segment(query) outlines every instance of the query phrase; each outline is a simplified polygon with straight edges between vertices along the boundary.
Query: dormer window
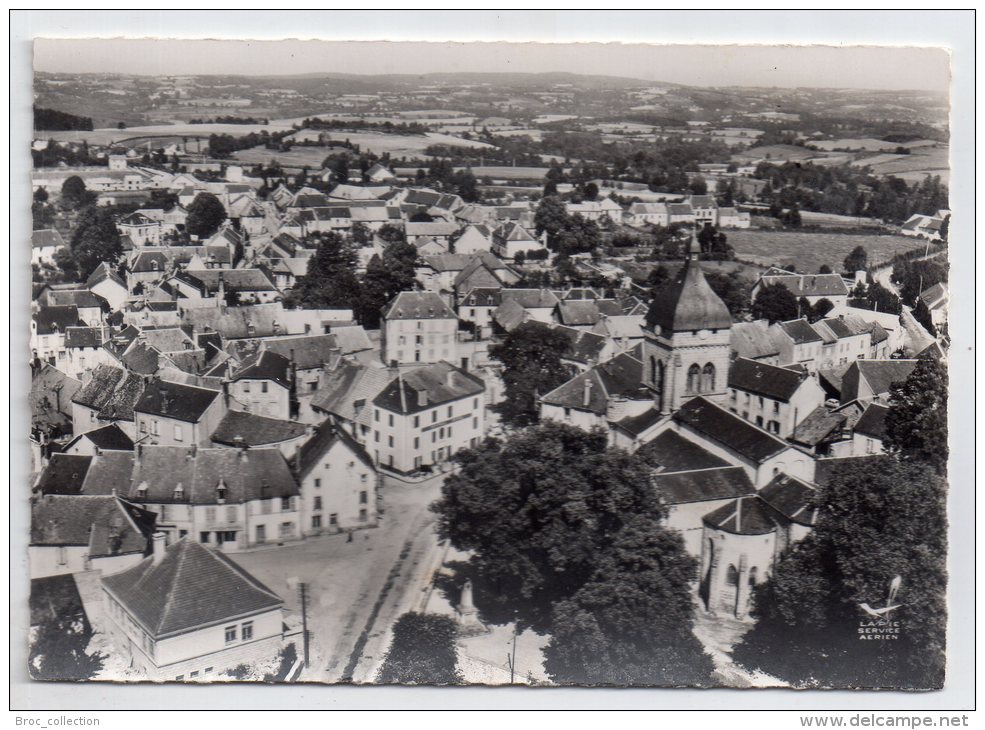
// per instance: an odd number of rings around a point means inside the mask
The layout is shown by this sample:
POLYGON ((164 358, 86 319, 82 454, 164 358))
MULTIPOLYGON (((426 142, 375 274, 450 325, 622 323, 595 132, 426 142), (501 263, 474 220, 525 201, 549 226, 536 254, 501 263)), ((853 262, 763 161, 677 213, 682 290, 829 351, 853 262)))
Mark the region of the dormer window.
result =
POLYGON ((179 482, 176 486, 173 493, 173 497, 175 501, 180 501, 184 498, 184 493, 183 484, 179 482))
POLYGON ((148 485, 145 480, 138 485, 137 494, 138 498, 146 498, 148 491, 148 485))
POLYGON ((216 491, 217 502, 221 504, 225 501, 227 492, 227 488, 224 480, 220 479, 217 486, 216 491))

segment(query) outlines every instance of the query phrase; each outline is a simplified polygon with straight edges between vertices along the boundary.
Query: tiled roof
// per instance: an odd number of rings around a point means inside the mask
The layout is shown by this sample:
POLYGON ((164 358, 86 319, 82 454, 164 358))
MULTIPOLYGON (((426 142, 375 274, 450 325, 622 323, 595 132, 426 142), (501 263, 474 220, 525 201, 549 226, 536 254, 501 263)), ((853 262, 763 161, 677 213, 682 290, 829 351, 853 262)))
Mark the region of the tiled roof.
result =
POLYGON ((583 363, 598 362, 608 342, 605 337, 585 330, 580 330, 564 326, 557 326, 552 329, 568 338, 570 346, 569 350, 563 357, 567 359, 583 363))
POLYGON ((501 299, 505 302, 510 300, 515 301, 521 306, 526 309, 549 308, 553 308, 561 301, 554 293, 547 289, 518 289, 508 288, 503 290, 501 299))
POLYGON ((464 398, 484 394, 485 387, 482 380, 445 362, 440 362, 398 374, 373 400, 374 404, 389 411, 404 414, 416 413, 446 403, 464 398))
POLYGON ((129 371, 143 375, 154 375, 160 368, 160 352, 143 341, 137 339, 128 349, 120 359, 129 371))
POLYGON ((817 492, 813 486, 802 480, 780 473, 759 491, 759 496, 774 509, 788 519, 799 524, 811 527, 815 524, 817 513, 814 503, 817 492))
POLYGON ((689 400, 673 415, 676 421, 754 462, 761 462, 789 448, 788 444, 705 398, 700 396, 689 400))
POLYGON ((74 304, 64 306, 43 306, 32 316, 37 326, 37 335, 48 335, 57 332, 64 332, 68 327, 82 324, 79 319, 78 310, 74 304))
POLYGON ((87 546, 89 558, 147 552, 148 540, 154 529, 156 514, 146 511, 115 496, 84 496, 50 495, 39 499, 32 507, 30 545, 35 546, 87 546))
POLYGON ((32 425, 36 427, 47 427, 71 430, 72 400, 81 387, 81 382, 63 373, 52 365, 46 364, 33 376, 29 396, 32 419, 32 425))
POLYGON ((833 433, 843 427, 847 419, 844 414, 830 411, 823 406, 819 406, 797 425, 792 436, 791 440, 804 445, 813 447, 825 440, 833 433))
POLYGON ((947 303, 948 291, 944 284, 938 283, 921 293, 920 298, 929 309, 934 309, 943 306, 947 303))
POLYGON ((134 461, 134 451, 104 451, 93 457, 83 482, 81 493, 85 495, 108 495, 117 494, 124 495, 128 493, 130 488, 130 482, 134 461))
POLYGON ((92 272, 86 282, 86 286, 90 289, 102 282, 108 280, 113 282, 126 289, 126 285, 122 278, 118 275, 108 263, 103 262, 92 272))
POLYGON ((130 497, 141 502, 162 503, 219 504, 218 490, 223 485, 225 489, 224 500, 226 504, 294 496, 299 493, 297 484, 284 456, 277 448, 235 449, 221 447, 213 448, 200 448, 165 446, 144 446, 138 453, 131 479, 130 497))
POLYGON ((596 305, 595 301, 566 301, 559 302, 557 309, 557 316, 561 324, 568 326, 575 326, 594 325, 599 322, 601 315, 599 309, 596 305))
POLYGON ((728 376, 728 387, 741 390, 784 402, 789 402, 806 378, 799 372, 739 357, 730 366, 728 376))
POLYGON ((72 402, 96 409, 102 408, 112 397, 116 387, 124 377, 125 373, 123 369, 105 364, 99 364, 93 372, 91 377, 74 395, 72 402))
POLYGON ((317 391, 312 398, 311 403, 312 407, 337 416, 348 421, 356 421, 360 415, 371 410, 366 407, 390 382, 393 376, 392 372, 383 368, 369 367, 350 360, 344 360, 334 369, 323 374, 317 391))
POLYGON ((623 353, 611 359, 577 375, 557 388, 543 396, 541 400, 548 404, 585 410, 605 415, 609 398, 616 396, 637 400, 652 400, 652 393, 641 385, 643 373, 642 363, 634 353, 623 353), (586 391, 588 396, 586 404, 586 391))
POLYGON ((211 435, 211 440, 215 443, 231 446, 244 445, 251 447, 261 447, 298 438, 308 430, 304 424, 293 421, 276 419, 238 411, 229 411, 211 435))
POLYGON ((752 359, 758 359, 772 357, 779 354, 779 349, 769 335, 768 324, 764 319, 759 321, 734 323, 730 331, 730 340, 731 348, 741 357, 752 359))
POLYGON ((818 333, 805 319, 797 319, 778 323, 779 328, 797 344, 801 344, 813 342, 822 342, 823 338, 818 333))
POLYGON ((723 301, 711 288, 697 262, 687 261, 675 281, 659 288, 655 293, 646 316, 647 323, 652 326, 659 326, 662 332, 673 332, 728 329, 732 324, 732 316, 723 301))
POLYGON ((409 222, 405 224, 405 232, 408 237, 430 236, 431 237, 448 237, 453 235, 459 231, 461 227, 459 224, 440 221, 432 222, 409 222))
POLYGON ((680 504, 725 499, 730 499, 755 494, 755 489, 744 468, 736 466, 674 472, 656 472, 651 475, 651 482, 661 500, 667 504, 680 504))
POLYGON ((61 494, 76 495, 81 492, 85 477, 93 458, 90 456, 55 453, 42 473, 35 488, 43 495, 52 494, 61 494))
POLYGON ((704 523, 710 527, 734 534, 747 535, 759 535, 773 533, 781 523, 779 514, 757 495, 740 498, 726 504, 710 513, 703 518, 704 523))
POLYGON ((342 442, 358 458, 369 467, 374 468, 372 460, 364 448, 360 445, 343 429, 335 425, 329 418, 319 426, 312 437, 302 445, 300 453, 300 475, 305 477, 335 443, 342 442))
POLYGON ((73 443, 79 439, 86 438, 90 441, 97 447, 103 450, 128 451, 132 451, 134 447, 133 441, 124 431, 114 424, 112 424, 90 431, 84 433, 74 439, 73 443))
POLYGON ((212 551, 186 537, 166 549, 163 557, 157 565, 151 556, 129 570, 103 578, 103 585, 147 631, 154 638, 183 633, 205 626, 218 624, 233 619, 275 610, 283 605, 282 599, 222 553, 212 551))
POLYGON ((854 429, 855 433, 881 440, 885 439, 886 433, 886 417, 889 411, 889 407, 876 403, 871 403, 856 423, 854 429))
POLYGON ((65 242, 61 235, 57 230, 51 229, 40 229, 32 232, 32 248, 55 247, 61 247, 65 246, 65 242))
POLYGON ((850 292, 843 278, 838 274, 816 274, 812 275, 788 274, 786 275, 763 275, 760 280, 761 284, 766 285, 783 284, 797 298, 808 297, 844 296, 850 292))
POLYGON ((247 358, 236 371, 232 374, 231 379, 235 381, 242 380, 270 380, 286 388, 291 388, 291 364, 289 359, 275 352, 269 350, 265 350, 258 354, 247 358))
MULTIPOLYGON (((893 383, 905 381, 916 367, 918 360, 858 360, 851 364, 866 381, 874 394, 888 394, 893 383)), ((852 397, 857 397, 857 393, 852 397)))
POLYGON ((730 466, 728 462, 714 455, 700 446, 685 438, 675 431, 668 429, 638 449, 636 455, 650 466, 670 472, 718 468, 730 466))
POLYGON ((208 408, 220 394, 218 391, 160 380, 156 380, 147 385, 134 407, 134 411, 194 423, 198 422, 208 408))
POLYGON ((456 319, 457 317, 453 311, 438 294, 431 292, 408 292, 404 291, 397 294, 384 309, 383 315, 386 320, 443 319, 456 319))

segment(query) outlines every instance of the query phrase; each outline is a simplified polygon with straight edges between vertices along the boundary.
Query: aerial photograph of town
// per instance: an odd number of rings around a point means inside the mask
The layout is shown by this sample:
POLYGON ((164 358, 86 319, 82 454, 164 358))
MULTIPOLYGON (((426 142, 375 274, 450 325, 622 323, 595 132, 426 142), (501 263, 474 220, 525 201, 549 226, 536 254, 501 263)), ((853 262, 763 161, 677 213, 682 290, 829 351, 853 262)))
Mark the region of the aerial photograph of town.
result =
POLYGON ((937 87, 689 84, 661 80, 660 72, 476 71, 465 65, 404 74, 295 69, 289 52, 264 75, 203 61, 197 73, 161 71, 87 70, 58 62, 59 40, 35 44, 31 189, 31 305, 29 347, 19 362, 30 369, 30 539, 29 676, 35 681, 784 688, 940 689, 946 680, 950 100, 946 81, 937 87))

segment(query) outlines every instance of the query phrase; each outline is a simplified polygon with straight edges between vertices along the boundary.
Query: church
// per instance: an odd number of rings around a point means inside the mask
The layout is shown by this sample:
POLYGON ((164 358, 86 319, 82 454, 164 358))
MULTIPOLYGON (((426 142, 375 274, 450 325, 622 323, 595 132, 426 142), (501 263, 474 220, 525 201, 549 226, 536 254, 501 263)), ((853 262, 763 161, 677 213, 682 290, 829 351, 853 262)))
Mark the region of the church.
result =
POLYGON ((636 453, 651 469, 651 485, 668 510, 667 525, 682 533, 687 550, 701 563, 696 592, 705 611, 742 618, 748 615, 753 587, 768 576, 776 559, 811 530, 815 516, 811 506, 815 463, 812 454, 768 427, 790 411, 801 421, 824 403, 824 391, 816 385, 816 377, 794 363, 786 367, 737 359, 731 343, 732 314, 704 277, 698 241, 692 238, 689 255, 676 279, 655 293, 646 316, 642 342, 631 350, 589 369, 541 398, 541 418, 564 421, 582 428, 605 427, 611 444, 636 453))

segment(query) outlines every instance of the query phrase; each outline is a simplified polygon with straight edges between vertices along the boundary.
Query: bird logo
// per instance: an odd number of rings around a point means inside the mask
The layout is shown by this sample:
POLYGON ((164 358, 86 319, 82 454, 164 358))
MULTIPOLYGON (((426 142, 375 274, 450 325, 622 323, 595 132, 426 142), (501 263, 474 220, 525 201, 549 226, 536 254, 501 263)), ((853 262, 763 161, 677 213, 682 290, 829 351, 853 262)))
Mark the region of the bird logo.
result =
POLYGON ((857 605, 867 614, 878 619, 888 619, 890 614, 902 605, 894 602, 901 584, 901 577, 898 575, 891 580, 885 606, 876 608, 871 607, 868 603, 861 603, 857 605))

